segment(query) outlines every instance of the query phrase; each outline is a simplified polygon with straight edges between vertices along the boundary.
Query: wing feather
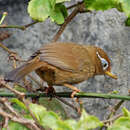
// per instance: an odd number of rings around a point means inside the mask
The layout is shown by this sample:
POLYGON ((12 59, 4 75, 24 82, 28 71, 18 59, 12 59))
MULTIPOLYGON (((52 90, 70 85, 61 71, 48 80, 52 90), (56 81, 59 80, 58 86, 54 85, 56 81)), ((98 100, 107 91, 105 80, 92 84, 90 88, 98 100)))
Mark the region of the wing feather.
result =
MULTIPOLYGON (((52 44, 48 44, 44 45, 38 52, 35 53, 38 53, 40 57, 40 60, 43 61, 47 62, 47 63, 57 67, 64 70, 69 71, 76 72, 77 70, 77 72, 82 69, 84 69, 84 63, 88 62, 88 67, 91 62, 89 58, 87 50, 86 50, 83 45, 82 47, 80 44, 68 43, 50 43, 52 44), (80 51, 80 56, 79 54, 80 51)), ((35 55, 34 53, 33 57, 35 55)))

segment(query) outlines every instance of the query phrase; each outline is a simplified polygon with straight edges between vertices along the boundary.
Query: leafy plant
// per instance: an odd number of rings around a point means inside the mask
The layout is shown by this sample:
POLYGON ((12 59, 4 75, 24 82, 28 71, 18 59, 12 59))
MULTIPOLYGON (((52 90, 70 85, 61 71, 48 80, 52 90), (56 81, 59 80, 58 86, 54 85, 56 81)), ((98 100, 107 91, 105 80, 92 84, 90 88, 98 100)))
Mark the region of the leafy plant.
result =
POLYGON ((48 127, 53 129, 54 130, 67 130, 65 129, 70 130, 86 130, 95 128, 100 127, 104 124, 97 118, 98 117, 92 116, 90 115, 85 112, 85 110, 83 110, 82 114, 79 120, 80 121, 76 121, 72 119, 66 120, 62 120, 57 114, 52 111, 47 111, 45 107, 35 104, 30 104, 29 106, 31 110, 36 117, 40 124, 44 127, 48 127), (50 124, 51 121, 51 126, 50 124))
MULTIPOLYGON (((29 108, 33 114, 36 118, 40 125, 44 127, 42 128, 50 128, 54 130, 89 130, 94 129, 100 127, 101 127, 104 125, 97 117, 90 115, 85 112, 85 110, 82 110, 82 114, 79 120, 77 121, 73 119, 69 119, 65 120, 62 119, 61 116, 56 113, 52 111, 47 111, 47 109, 41 105, 30 103, 29 106, 29 108)), ((123 116, 120 117, 116 120, 114 122, 111 126, 109 126, 107 130, 129 130, 130 128, 130 112, 125 108, 122 109, 123 113, 123 116)), ((29 130, 25 126, 19 123, 13 121, 9 121, 8 128, 11 130, 29 130)), ((22 103, 21 101, 17 100, 13 100, 13 102, 14 102, 20 106, 20 107, 25 109, 25 106, 21 105, 22 103)), ((33 120, 29 113, 27 113, 23 115, 25 119, 33 120)), ((4 127, 2 130, 6 130, 4 127)))
POLYGON ((11 121, 9 121, 8 125, 8 129, 6 128, 2 128, 2 130, 9 130, 7 129, 12 130, 30 130, 23 125, 19 123, 11 121))
MULTIPOLYGON (((84 0, 86 9, 91 10, 98 10, 96 11, 101 10, 107 10, 112 8, 116 8, 120 11, 125 13, 129 20, 130 16, 130 0, 84 0)), ((128 22, 125 24, 130 25, 130 23, 128 22)))
POLYGON ((116 120, 113 124, 113 125, 108 128, 108 130, 130 130, 130 112, 125 108, 121 109, 123 110, 124 115, 116 120))
MULTIPOLYGON (((82 111, 82 114, 79 120, 77 121, 73 119, 70 119, 64 120, 56 113, 52 111, 47 111, 46 108, 41 105, 30 103, 29 106, 29 108, 33 114, 36 118, 40 125, 44 127, 45 128, 50 128, 54 130, 87 130, 103 126, 103 124, 97 117, 93 116, 90 115, 85 112, 85 110, 82 111)), ((11 130, 29 130, 25 126, 19 123, 13 121, 9 121, 8 128, 11 130)), ((25 109, 26 110, 24 105, 20 105, 23 103, 21 101, 17 100, 13 100, 18 106, 25 109)), ((33 119, 28 112, 23 115, 24 117, 25 118, 30 120, 34 120, 33 119)), ((2 130, 6 130, 4 127, 2 130)))
MULTIPOLYGON (((43 126, 43 128, 50 128, 54 130, 89 130, 94 129, 100 127, 101 127, 104 125, 97 117, 90 115, 85 112, 85 110, 82 110, 82 114, 79 120, 77 121, 73 119, 62 120, 61 115, 60 115, 50 110, 49 112, 44 106, 36 104, 30 103, 29 106, 29 108, 41 126, 43 126), (51 125, 50 123, 51 121, 51 125)), ((117 119, 116 119, 112 125, 108 127, 108 130, 129 130, 130 128, 130 112, 125 108, 122 109, 123 113, 123 116, 122 116, 117 119)), ((24 109, 26 113, 23 115, 25 119, 33 120, 33 119, 27 110, 27 109, 22 102, 17 99, 13 99, 10 101, 18 105, 21 109, 18 108, 19 112, 20 112, 20 110, 24 109)), ((11 130, 18 130, 16 129, 23 130, 29 130, 25 126, 21 124, 10 120, 8 124, 8 128, 11 130)), ((6 130, 4 127, 2 130, 6 130)), ((46 103, 45 105, 47 105, 46 103)))
POLYGON ((28 7, 28 11, 31 17, 36 20, 41 21, 43 21, 49 17, 50 17, 51 20, 57 22, 55 23, 60 24, 64 23, 64 19, 67 15, 67 11, 64 5, 61 3, 59 3, 67 0, 56 0, 58 1, 54 0, 31 0, 29 3, 28 7))
MULTIPOLYGON (((51 20, 51 21, 56 22, 58 24, 63 24, 64 22, 64 20, 67 16, 68 15, 67 10, 64 4, 62 4, 66 1, 70 1, 68 0, 31 0, 29 3, 28 8, 28 12, 31 17, 36 20, 41 21, 41 22, 46 20, 49 16, 51 20)), ((128 0, 84 0, 85 5, 86 9, 90 11, 95 10, 107 10, 112 8, 116 8, 120 11, 124 12, 128 18, 127 22, 126 20, 126 25, 130 25, 129 19, 130 17, 130 1, 128 0)))

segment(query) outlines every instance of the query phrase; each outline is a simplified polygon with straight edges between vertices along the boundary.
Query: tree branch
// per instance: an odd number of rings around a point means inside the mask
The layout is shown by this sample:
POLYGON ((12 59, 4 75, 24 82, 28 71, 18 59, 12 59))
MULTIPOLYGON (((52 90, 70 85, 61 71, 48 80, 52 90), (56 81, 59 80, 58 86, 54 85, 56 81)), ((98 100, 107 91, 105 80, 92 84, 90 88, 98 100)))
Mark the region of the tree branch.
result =
POLYGON ((1 86, 5 88, 6 88, 17 95, 17 97, 21 98, 25 98, 24 97, 25 94, 22 92, 20 92, 16 90, 11 87, 5 82, 3 78, 0 78, 0 88, 1 86))
POLYGON ((114 106, 111 110, 111 112, 108 116, 107 119, 109 119, 116 114, 117 111, 124 102, 126 100, 122 100, 120 101, 115 105, 114 106))
POLYGON ((0 109, 0 115, 4 117, 4 118, 8 118, 13 121, 16 122, 20 123, 24 125, 28 128, 32 130, 36 129, 34 130, 40 130, 36 125, 34 121, 33 120, 29 120, 21 117, 22 118, 18 118, 11 114, 9 114, 6 112, 1 108, 0 109))
MULTIPOLYGON (((108 99, 112 99, 125 100, 130 101, 130 96, 119 95, 115 94, 111 94, 97 93, 89 93, 82 92, 75 94, 74 98, 75 97, 82 98, 99 98, 108 99)), ((38 97, 48 97, 50 96, 45 93, 25 93, 24 96, 27 97, 37 98, 38 97)), ((67 98, 71 98, 71 92, 59 92, 55 93, 55 95, 50 95, 53 97, 57 96, 60 97, 67 98)), ((0 92, 0 97, 9 97, 11 98, 16 97, 18 96, 12 93, 10 93, 0 92)))
POLYGON ((60 36, 63 32, 68 23, 74 18, 77 14, 85 11, 84 4, 85 3, 82 2, 78 3, 76 7, 72 12, 66 19, 64 23, 64 25, 63 23, 59 30, 53 38, 52 42, 56 42, 59 38, 60 36))
POLYGON ((19 117, 18 113, 14 111, 14 110, 10 104, 12 103, 8 102, 8 99, 4 98, 0 98, 0 102, 8 109, 9 109, 9 111, 15 115, 17 117, 19 117))
POLYGON ((124 115, 121 113, 107 120, 104 120, 103 123, 106 123, 104 124, 109 123, 110 123, 114 121, 120 117, 124 115))
POLYGON ((35 21, 29 24, 20 26, 21 25, 8 25, 2 24, 4 25, 0 25, 0 28, 14 28, 22 30, 26 30, 26 28, 27 28, 39 22, 37 21, 35 21))

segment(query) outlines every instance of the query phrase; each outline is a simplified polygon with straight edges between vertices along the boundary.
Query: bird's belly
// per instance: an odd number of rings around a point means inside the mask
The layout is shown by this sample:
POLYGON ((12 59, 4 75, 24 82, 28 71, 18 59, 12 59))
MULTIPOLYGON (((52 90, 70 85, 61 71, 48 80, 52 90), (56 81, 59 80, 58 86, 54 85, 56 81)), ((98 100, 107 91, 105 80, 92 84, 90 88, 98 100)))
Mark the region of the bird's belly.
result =
POLYGON ((86 74, 82 72, 71 72, 65 71, 55 67, 51 66, 48 68, 41 68, 37 70, 36 71, 37 74, 45 81, 49 84, 56 85, 63 85, 64 83, 73 84, 79 83, 83 81, 88 79, 88 74, 86 74))
POLYGON ((75 73, 68 72, 64 71, 62 71, 62 73, 57 72, 59 73, 56 72, 55 75, 55 85, 61 85, 65 83, 72 84, 80 83, 81 82, 85 80, 86 80, 85 75, 83 77, 83 74, 75 73))

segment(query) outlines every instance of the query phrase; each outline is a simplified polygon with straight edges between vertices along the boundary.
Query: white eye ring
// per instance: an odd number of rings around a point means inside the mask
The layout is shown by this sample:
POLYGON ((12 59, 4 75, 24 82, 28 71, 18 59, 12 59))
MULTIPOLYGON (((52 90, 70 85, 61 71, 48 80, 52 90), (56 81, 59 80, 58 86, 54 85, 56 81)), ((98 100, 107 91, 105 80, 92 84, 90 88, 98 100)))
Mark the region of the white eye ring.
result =
POLYGON ((98 52, 96 52, 97 55, 101 61, 103 69, 104 70, 106 70, 108 67, 108 63, 105 59, 100 56, 98 52))

